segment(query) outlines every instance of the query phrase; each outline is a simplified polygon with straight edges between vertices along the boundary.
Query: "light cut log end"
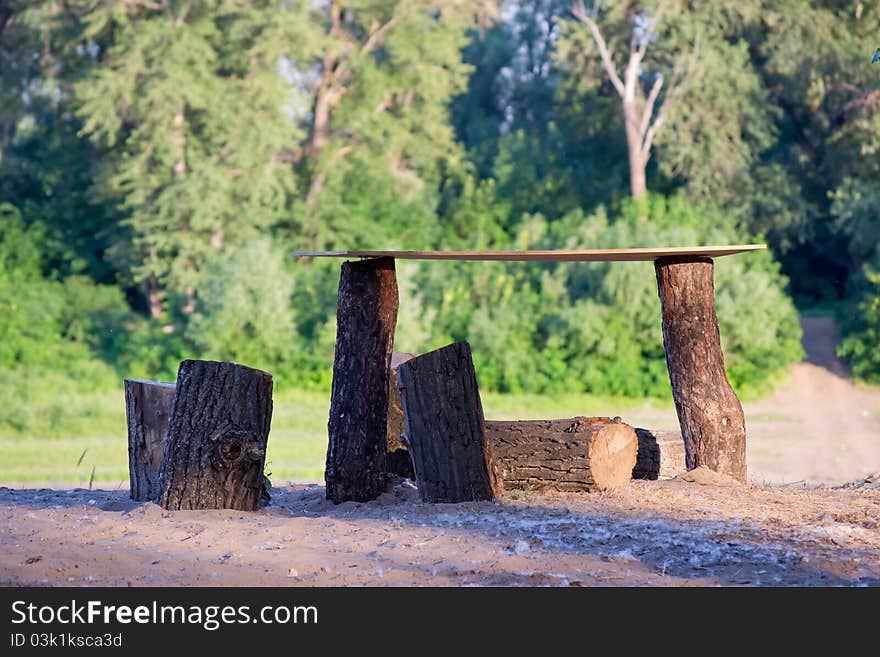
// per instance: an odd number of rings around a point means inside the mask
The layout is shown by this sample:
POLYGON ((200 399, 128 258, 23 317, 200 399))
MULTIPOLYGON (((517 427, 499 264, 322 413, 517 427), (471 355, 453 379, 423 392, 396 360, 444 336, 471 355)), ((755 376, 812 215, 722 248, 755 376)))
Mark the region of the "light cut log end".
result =
POLYGON ((590 469, 596 490, 609 490, 623 487, 632 477, 632 471, 636 464, 638 451, 638 440, 634 430, 631 426, 621 423, 609 423, 601 426, 592 439, 589 446, 589 455, 590 469))
POLYGON ((597 417, 580 417, 572 419, 513 421, 489 421, 485 422, 487 442, 491 449, 493 470, 497 471, 504 488, 510 490, 524 489, 568 491, 598 491, 619 488, 629 481, 637 459, 638 440, 634 429, 617 418, 597 417))

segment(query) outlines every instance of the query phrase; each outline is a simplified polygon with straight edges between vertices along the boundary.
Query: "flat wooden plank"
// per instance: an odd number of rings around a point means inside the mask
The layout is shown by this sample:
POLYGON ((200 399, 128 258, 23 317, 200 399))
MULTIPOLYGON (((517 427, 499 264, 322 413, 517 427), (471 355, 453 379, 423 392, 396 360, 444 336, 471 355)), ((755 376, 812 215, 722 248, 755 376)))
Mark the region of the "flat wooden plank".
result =
POLYGON ((746 244, 740 245, 685 247, 666 247, 619 249, 569 250, 489 251, 444 251, 352 250, 291 252, 292 256, 305 257, 371 258, 378 257, 389 257, 397 259, 493 261, 539 261, 562 262, 587 261, 651 261, 663 257, 687 256, 718 257, 759 250, 767 248, 766 244, 746 244))

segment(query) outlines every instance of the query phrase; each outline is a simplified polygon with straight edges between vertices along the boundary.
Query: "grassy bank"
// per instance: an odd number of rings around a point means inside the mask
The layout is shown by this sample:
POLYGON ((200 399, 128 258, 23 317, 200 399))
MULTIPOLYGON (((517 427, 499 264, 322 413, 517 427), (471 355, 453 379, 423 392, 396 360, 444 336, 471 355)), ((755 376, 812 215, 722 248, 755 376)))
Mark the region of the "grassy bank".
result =
MULTIPOLYGON (((7 424, 0 428, 0 449, 4 455, 0 467, 0 486, 33 483, 86 486, 92 477, 103 485, 127 486, 128 478, 124 400, 121 387, 117 392, 99 392, 69 388, 55 394, 33 395, 25 409, 30 419, 26 426, 16 428, 7 424)), ((272 426, 267 457, 267 468, 274 482, 321 482, 323 475, 323 464, 327 445, 326 430, 330 395, 322 392, 291 390, 278 390, 275 396, 272 426)), ((567 417, 577 415, 621 414, 628 420, 627 411, 641 417, 667 405, 664 401, 622 399, 585 395, 566 395, 558 396, 485 394, 483 398, 486 417, 496 419, 567 417)))

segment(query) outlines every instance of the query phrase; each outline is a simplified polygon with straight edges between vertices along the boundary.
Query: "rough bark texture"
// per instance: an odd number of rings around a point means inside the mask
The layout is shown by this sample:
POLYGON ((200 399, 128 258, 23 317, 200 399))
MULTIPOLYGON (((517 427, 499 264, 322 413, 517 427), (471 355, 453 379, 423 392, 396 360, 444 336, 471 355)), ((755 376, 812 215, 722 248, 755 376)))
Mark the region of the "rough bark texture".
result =
POLYGON ((524 489, 572 491, 608 490, 620 487, 629 482, 636 457, 638 442, 634 429, 627 424, 605 417, 581 417, 572 419, 513 421, 486 421, 486 432, 496 468, 505 489, 524 489))
POLYGON ((160 492, 160 472, 168 429, 171 407, 176 384, 164 382, 126 379, 124 385, 128 434, 128 443, 131 499, 137 501, 155 500, 160 492))
POLYGON ((335 503, 350 501, 365 502, 376 498, 384 491, 386 482, 387 443, 390 363, 398 308, 398 295, 394 260, 389 257, 343 263, 338 296, 337 333, 329 422, 328 426, 329 440, 325 471, 326 497, 335 503))
POLYGON ((496 475, 492 467, 491 455, 484 433, 484 418, 470 348, 467 342, 458 342, 408 361, 398 367, 398 386, 404 411, 406 432, 421 500, 429 502, 456 502, 493 499, 498 489, 496 475))
POLYGON ((268 373, 233 363, 193 360, 186 360, 180 363, 161 475, 161 490, 158 503, 166 509, 218 509, 257 510, 261 497, 264 462, 272 412, 272 377, 268 373))
POLYGON ((680 431, 657 431, 641 428, 635 428, 638 439, 638 455, 636 464, 632 472, 632 478, 639 479, 656 480, 660 478, 671 478, 687 470, 683 440, 680 431))
POLYGON ((688 469, 703 466, 741 481, 746 482, 746 431, 742 407, 726 376, 714 300, 713 261, 707 258, 660 258, 654 262, 662 308, 662 324, 665 350, 675 404, 683 436, 688 469))
POLYGON ((399 365, 415 357, 412 353, 392 352, 389 387, 388 425, 388 451, 386 463, 386 470, 389 474, 414 479, 414 472, 410 455, 406 444, 404 415, 397 386, 397 369, 399 365))

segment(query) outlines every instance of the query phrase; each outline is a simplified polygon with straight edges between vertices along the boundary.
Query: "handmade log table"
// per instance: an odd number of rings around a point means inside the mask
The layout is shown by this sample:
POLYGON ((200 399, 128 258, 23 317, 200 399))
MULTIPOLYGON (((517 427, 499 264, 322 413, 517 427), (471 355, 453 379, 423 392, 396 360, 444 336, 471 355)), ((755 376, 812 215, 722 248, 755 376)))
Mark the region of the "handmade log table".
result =
POLYGON ((327 465, 325 475, 328 498, 337 503, 350 500, 363 501, 379 496, 386 471, 388 393, 391 365, 391 352, 398 302, 394 263, 396 259, 546 262, 650 261, 654 264, 662 310, 663 340, 675 404, 683 437, 687 468, 703 466, 745 482, 746 478, 744 414, 725 373, 714 299, 713 258, 767 248, 762 244, 720 246, 586 250, 478 251, 383 251, 359 250, 294 252, 293 256, 361 259, 343 264, 340 284, 327 465))

